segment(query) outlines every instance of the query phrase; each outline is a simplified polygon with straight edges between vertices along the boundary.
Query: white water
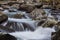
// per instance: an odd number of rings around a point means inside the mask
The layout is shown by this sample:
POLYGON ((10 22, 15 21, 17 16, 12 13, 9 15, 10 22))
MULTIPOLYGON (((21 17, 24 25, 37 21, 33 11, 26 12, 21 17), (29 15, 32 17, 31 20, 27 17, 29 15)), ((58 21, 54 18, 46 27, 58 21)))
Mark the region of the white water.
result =
MULTIPOLYGON (((14 36, 18 39, 16 40, 51 40, 51 33, 56 31, 53 29, 55 28, 45 28, 40 27, 36 28, 37 29, 33 32, 29 31, 19 32, 9 33, 9 34, 14 36)), ((19 21, 21 20, 18 21, 16 18, 15 20, 13 19, 11 20, 10 18, 10 21, 19 22, 23 22, 27 23, 33 27, 37 26, 36 25, 36 23, 35 25, 36 21, 28 20, 22 21, 24 20, 19 21)), ((50 16, 52 15, 48 14, 47 10, 50 11, 48 9, 46 10, 45 11, 47 14, 45 14, 50 16)))
POLYGON ((8 34, 15 36, 18 40, 22 39, 23 40, 51 40, 51 33, 56 31, 52 28, 44 28, 40 27, 38 28, 33 32, 28 31, 24 32, 20 32, 10 33, 8 34))
POLYGON ((35 29, 37 25, 36 26, 36 21, 32 21, 31 19, 20 19, 8 18, 8 21, 20 23, 26 23, 30 25, 31 27, 35 29))
MULTIPOLYGON (((23 12, 21 13, 23 14, 28 18, 26 19, 20 19, 8 18, 8 21, 20 23, 29 23, 27 24, 31 25, 31 27, 35 29, 35 28, 37 29, 33 32, 29 31, 19 32, 9 33, 9 34, 14 36, 18 39, 16 40, 51 40, 51 33, 56 31, 52 28, 41 28, 43 27, 36 28, 36 21, 32 21, 27 15, 25 12, 23 12)), ((19 13, 17 12, 8 12, 7 10, 3 12, 10 15, 12 15, 16 14, 16 13, 20 14, 21 12, 19 10, 19 13)), ((48 13, 45 15, 48 15, 49 12, 46 11, 50 11, 48 9, 46 10, 45 8, 45 12, 48 13)), ((49 15, 51 16, 50 13, 49 15)))

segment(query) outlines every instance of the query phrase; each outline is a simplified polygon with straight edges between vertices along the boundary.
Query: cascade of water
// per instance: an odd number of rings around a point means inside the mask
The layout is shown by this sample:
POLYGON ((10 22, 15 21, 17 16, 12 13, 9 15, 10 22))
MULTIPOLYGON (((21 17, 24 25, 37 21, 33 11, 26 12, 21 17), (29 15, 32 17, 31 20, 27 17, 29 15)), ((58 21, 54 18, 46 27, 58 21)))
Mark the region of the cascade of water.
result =
POLYGON ((28 40, 32 39, 32 40, 36 39, 34 40, 51 40, 51 33, 56 31, 52 28, 44 28, 40 27, 33 32, 28 31, 24 32, 20 32, 10 33, 9 34, 14 36, 19 39, 20 39, 20 38, 24 40, 24 39, 28 40))

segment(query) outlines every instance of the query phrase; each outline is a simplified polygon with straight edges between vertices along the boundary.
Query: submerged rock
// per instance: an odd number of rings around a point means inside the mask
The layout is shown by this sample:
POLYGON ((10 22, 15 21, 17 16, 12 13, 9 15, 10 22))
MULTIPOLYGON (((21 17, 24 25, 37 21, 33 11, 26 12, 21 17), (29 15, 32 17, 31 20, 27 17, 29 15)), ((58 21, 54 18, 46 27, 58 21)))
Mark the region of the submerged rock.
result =
POLYGON ((23 31, 25 29, 22 27, 22 23, 12 22, 7 22, 9 23, 5 26, 7 26, 12 29, 16 31, 23 31))
POLYGON ((8 22, 6 26, 8 26, 10 28, 14 29, 16 31, 30 31, 28 30, 33 31, 35 30, 30 24, 26 23, 22 22, 24 23, 20 22, 21 23, 13 22, 8 22))
POLYGON ((20 19, 25 16, 21 14, 16 14, 12 17, 19 19, 20 19))

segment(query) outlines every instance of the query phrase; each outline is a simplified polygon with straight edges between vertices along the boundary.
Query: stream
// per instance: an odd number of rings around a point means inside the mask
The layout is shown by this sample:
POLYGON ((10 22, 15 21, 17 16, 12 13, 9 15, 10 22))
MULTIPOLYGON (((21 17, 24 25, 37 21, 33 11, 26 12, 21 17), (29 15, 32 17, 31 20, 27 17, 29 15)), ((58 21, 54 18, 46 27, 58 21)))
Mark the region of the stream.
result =
MULTIPOLYGON (((8 34, 15 36, 17 39, 18 40, 51 40, 51 33, 56 31, 55 30, 54 28, 47 28, 37 27, 37 21, 35 21, 30 18, 28 13, 20 11, 14 12, 9 12, 8 10, 4 10, 6 11, 2 11, 7 15, 8 15, 8 22, 12 22, 11 28, 15 30, 16 31, 8 34), (14 14, 24 14, 25 16, 25 18, 20 19, 12 18, 14 14), (24 27, 24 23, 25 25, 25 30, 24 27), (27 24, 27 25, 26 26, 26 24, 27 24)), ((46 13, 46 15, 51 16, 51 13, 49 13, 50 9, 43 9, 46 13)), ((7 26, 8 26, 8 25, 7 24, 7 26)))

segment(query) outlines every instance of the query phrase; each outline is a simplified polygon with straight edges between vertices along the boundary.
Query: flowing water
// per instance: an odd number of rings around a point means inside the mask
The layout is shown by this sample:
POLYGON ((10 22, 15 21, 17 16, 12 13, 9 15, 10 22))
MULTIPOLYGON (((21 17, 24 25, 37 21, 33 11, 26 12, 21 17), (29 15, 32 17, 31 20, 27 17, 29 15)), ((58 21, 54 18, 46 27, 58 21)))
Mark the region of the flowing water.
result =
MULTIPOLYGON (((8 19, 9 22, 14 22, 12 24, 12 28, 17 32, 9 33, 9 34, 14 36, 18 39, 16 40, 51 40, 51 33, 56 31, 53 29, 55 28, 43 28, 41 27, 37 28, 36 21, 34 21, 30 18, 28 13, 20 11, 14 12, 8 12, 8 10, 5 10, 4 13, 8 15, 9 18, 8 19), (26 18, 27 19, 18 19, 12 18, 14 14, 24 14, 26 18), (26 27, 28 26, 29 27, 24 30, 24 26, 23 23, 28 24, 26 27), (16 26, 17 26, 17 27, 16 28, 16 26), (29 28, 31 29, 28 29, 29 28), (23 30, 20 30, 21 29, 23 30), (32 31, 31 32, 31 30, 32 30, 32 31), (21 31, 22 31, 22 32, 21 33, 21 31)), ((50 12, 49 14, 50 9, 44 9, 46 13, 46 15, 51 16, 50 12)))
POLYGON ((29 31, 25 32, 19 32, 11 33, 9 34, 14 36, 19 40, 51 40, 51 33, 56 31, 52 28, 44 28, 40 27, 38 28, 33 32, 29 31))

